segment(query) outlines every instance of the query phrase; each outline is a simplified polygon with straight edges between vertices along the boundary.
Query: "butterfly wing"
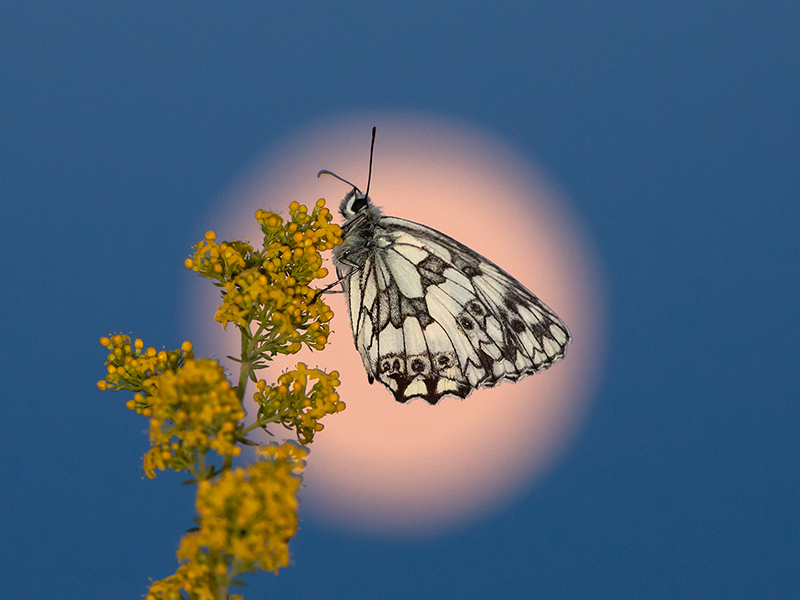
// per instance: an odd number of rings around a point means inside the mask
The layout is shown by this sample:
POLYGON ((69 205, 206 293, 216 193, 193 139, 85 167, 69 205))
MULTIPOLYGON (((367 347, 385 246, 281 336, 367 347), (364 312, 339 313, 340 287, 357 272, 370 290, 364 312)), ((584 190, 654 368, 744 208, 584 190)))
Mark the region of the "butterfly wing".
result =
POLYGON ((545 369, 563 356, 570 336, 565 324, 540 300, 506 272, 464 245, 433 229, 395 217, 381 217, 371 250, 360 268, 348 271, 343 278, 355 341, 371 383, 377 378, 392 391, 398 402, 420 397, 433 404, 447 394, 463 398, 477 388, 494 386, 506 379, 514 381, 545 369))

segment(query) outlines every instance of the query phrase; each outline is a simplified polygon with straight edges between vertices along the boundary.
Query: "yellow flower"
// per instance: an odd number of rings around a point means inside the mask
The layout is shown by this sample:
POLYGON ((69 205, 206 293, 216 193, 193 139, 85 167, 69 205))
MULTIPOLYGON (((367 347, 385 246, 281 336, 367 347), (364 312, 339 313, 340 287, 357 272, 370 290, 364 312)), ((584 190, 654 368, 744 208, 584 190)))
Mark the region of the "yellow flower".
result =
POLYGON ((248 260, 254 248, 245 241, 237 241, 216 243, 216 234, 212 231, 208 231, 202 241, 198 243, 193 258, 185 260, 186 268, 194 270, 205 277, 219 281, 226 281, 246 268, 248 260))
POLYGON ((287 443, 280 446, 270 445, 260 450, 263 459, 247 468, 224 471, 216 481, 200 481, 196 506, 199 517, 197 531, 189 533, 183 538, 176 554, 181 563, 175 574, 151 584, 147 600, 170 600, 182 598, 180 590, 185 590, 199 600, 217 600, 220 588, 225 590, 236 575, 261 569, 276 572, 289 564, 288 542, 294 535, 298 524, 296 493, 300 483, 300 475, 305 466, 306 450, 294 444, 287 443))
POLYGON ((299 476, 305 466, 306 450, 296 444, 286 443, 280 446, 270 445, 258 450, 264 459, 251 465, 246 469, 236 469, 224 472, 214 481, 205 480, 199 483, 197 502, 199 529, 185 536, 177 553, 178 559, 189 563, 206 562, 218 578, 220 570, 216 568, 224 564, 226 573, 240 573, 259 569, 276 572, 289 564, 288 541, 294 536, 297 525, 297 506, 296 493, 300 483, 299 476))
POLYGON ((315 433, 322 430, 324 426, 318 421, 325 416, 343 411, 345 406, 334 389, 340 385, 338 372, 334 371, 329 374, 317 369, 308 369, 304 363, 297 363, 297 369, 280 375, 275 386, 268 386, 264 380, 257 381, 257 390, 253 398, 259 406, 258 419, 262 423, 279 422, 289 429, 295 428, 299 440, 303 445, 311 442, 315 433), (316 380, 309 391, 308 386, 311 380, 316 380))
POLYGON ((313 349, 323 350, 330 332, 331 310, 311 285, 314 280, 324 278, 329 273, 322 265, 321 251, 329 250, 341 243, 342 229, 334 223, 324 200, 319 199, 310 214, 307 207, 296 202, 290 204, 290 221, 285 222, 281 216, 264 210, 257 211, 256 216, 263 233, 263 248, 257 251, 244 242, 217 242, 214 232, 208 232, 203 240, 197 244, 194 256, 186 261, 187 267, 212 280, 220 287, 223 299, 214 318, 225 327, 231 322, 245 332, 254 321, 263 329, 276 328, 279 334, 268 341, 263 349, 265 354, 296 353, 304 344, 313 349))
POLYGON ((106 379, 97 383, 98 389, 116 391, 127 390, 135 392, 133 399, 125 403, 128 408, 148 417, 152 414, 149 401, 143 393, 146 381, 166 371, 175 371, 187 361, 194 359, 191 342, 185 341, 178 350, 159 351, 151 347, 145 349, 142 339, 136 339, 132 344, 129 335, 118 334, 100 338, 100 343, 110 351, 105 364, 107 371, 106 379))
POLYGON ((219 577, 210 569, 208 565, 200 562, 188 562, 179 566, 175 574, 151 584, 146 600, 183 600, 182 589, 191 594, 195 600, 219 600, 218 589, 227 589, 228 583, 226 578, 219 577))
POLYGON ((222 456, 238 456, 242 450, 236 443, 236 431, 245 415, 236 393, 225 378, 222 367, 215 361, 199 359, 187 362, 177 371, 168 371, 147 380, 144 385, 152 411, 150 426, 150 439, 152 447, 144 458, 145 473, 151 478, 155 476, 154 469, 172 468, 176 471, 193 465, 198 457, 210 448, 222 456))

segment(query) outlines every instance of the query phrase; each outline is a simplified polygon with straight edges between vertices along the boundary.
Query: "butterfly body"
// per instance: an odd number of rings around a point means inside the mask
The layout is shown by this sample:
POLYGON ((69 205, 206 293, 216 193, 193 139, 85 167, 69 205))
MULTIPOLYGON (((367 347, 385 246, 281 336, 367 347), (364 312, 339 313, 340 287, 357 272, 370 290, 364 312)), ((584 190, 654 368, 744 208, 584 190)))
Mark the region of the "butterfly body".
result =
POLYGON ((551 309, 500 267, 457 241, 429 227, 399 218, 384 216, 368 197, 355 187, 343 200, 340 209, 345 220, 342 245, 335 248, 333 260, 345 293, 354 339, 371 384, 377 379, 389 389, 400 403, 419 396, 433 405, 446 395, 464 398, 475 389, 494 386, 506 380, 515 381, 545 369, 564 356, 570 335, 566 326, 551 309))

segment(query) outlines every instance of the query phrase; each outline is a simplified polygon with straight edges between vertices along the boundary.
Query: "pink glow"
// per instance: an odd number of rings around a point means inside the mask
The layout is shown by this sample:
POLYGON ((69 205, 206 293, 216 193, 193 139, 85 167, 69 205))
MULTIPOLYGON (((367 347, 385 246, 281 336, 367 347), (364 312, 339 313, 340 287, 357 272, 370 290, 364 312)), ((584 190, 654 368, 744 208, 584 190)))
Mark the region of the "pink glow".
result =
MULTIPOLYGON (((340 394, 348 410, 325 421, 326 428, 313 442, 301 500, 302 516, 339 527, 402 536, 425 536, 462 524, 504 504, 530 487, 532 481, 550 468, 582 422, 601 372, 605 342, 605 297, 598 262, 581 224, 532 166, 487 133, 464 125, 411 115, 372 113, 312 127, 286 141, 249 171, 220 203, 220 211, 206 224, 222 238, 259 238, 253 215, 259 207, 286 213, 289 201, 296 200, 309 206, 323 196, 334 211, 349 187, 331 177, 316 178, 317 170, 327 168, 365 189, 371 127, 378 127, 370 197, 389 215, 411 219, 445 232, 494 261, 536 293, 566 321, 574 338, 565 359, 546 372, 515 383, 475 392, 465 400, 446 398, 433 408, 420 399, 401 406, 381 384, 369 385, 353 342, 342 295, 331 295, 328 300, 336 314, 331 348, 322 353, 305 352, 275 364, 281 370, 299 361, 341 372, 340 394)), ((217 300, 211 287, 192 284, 192 317, 198 328, 196 350, 219 357, 237 352, 237 336, 224 336, 212 319, 217 300)))

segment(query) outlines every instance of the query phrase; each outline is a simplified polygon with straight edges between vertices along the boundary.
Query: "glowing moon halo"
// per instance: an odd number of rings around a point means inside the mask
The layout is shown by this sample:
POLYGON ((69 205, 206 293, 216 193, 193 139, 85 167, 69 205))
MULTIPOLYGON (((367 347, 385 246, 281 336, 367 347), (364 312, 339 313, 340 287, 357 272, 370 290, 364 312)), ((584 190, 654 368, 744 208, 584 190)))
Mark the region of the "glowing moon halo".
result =
MULTIPOLYGON (((529 486, 532 479, 550 466, 584 416, 602 364, 605 314, 603 289, 593 251, 579 224, 535 170, 494 138, 471 127, 417 116, 380 113, 358 116, 310 128, 284 142, 238 182, 208 225, 223 239, 248 237, 253 243, 261 239, 253 215, 261 207, 284 213, 292 199, 310 206, 322 196, 333 211, 350 188, 331 177, 315 178, 319 169, 329 169, 365 189, 371 126, 378 128, 370 196, 387 214, 422 223, 446 233, 497 263, 543 299, 566 321, 574 337, 565 359, 546 372, 492 389, 475 391, 467 400, 445 398, 433 408, 420 399, 401 406, 381 384, 369 385, 354 344, 342 294, 327 297, 335 314, 331 347, 320 353, 306 351, 272 364, 279 369, 259 376, 269 379, 299 361, 341 372, 340 396, 348 406, 344 412, 325 419, 325 430, 314 439, 301 497, 302 516, 344 528, 404 536, 429 535, 481 515, 529 486)), ((211 319, 217 303, 216 289, 192 283, 193 322, 200 324, 198 349, 211 349, 218 357, 238 352, 238 335, 224 334, 211 319)))

